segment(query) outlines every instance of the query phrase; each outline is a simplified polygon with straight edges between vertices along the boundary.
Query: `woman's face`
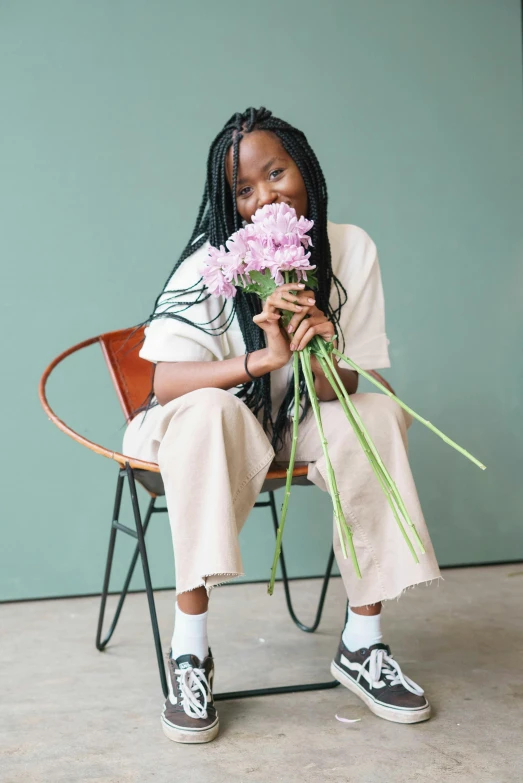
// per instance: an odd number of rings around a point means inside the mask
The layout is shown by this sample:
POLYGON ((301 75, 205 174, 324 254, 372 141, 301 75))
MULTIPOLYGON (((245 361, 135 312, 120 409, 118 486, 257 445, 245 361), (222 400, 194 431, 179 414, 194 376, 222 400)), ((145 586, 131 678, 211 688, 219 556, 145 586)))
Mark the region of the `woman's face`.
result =
MULTIPOLYGON (((268 204, 284 203, 294 208, 298 216, 307 216, 308 208, 308 200, 305 185, 300 172, 292 157, 288 154, 275 134, 265 131, 253 131, 244 135, 239 144, 239 161, 236 199, 238 211, 243 219, 249 223, 256 210, 268 204)), ((226 175, 232 189, 233 159, 233 149, 231 146, 226 162, 226 175)))

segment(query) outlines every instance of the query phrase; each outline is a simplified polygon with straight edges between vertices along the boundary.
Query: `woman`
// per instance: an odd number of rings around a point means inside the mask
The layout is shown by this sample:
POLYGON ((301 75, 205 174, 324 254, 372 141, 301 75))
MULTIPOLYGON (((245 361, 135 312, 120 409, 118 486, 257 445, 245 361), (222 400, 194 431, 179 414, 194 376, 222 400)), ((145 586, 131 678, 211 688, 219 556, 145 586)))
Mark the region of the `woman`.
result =
MULTIPOLYGON (((177 582, 176 620, 168 664, 170 692, 162 714, 163 733, 177 742, 208 742, 218 734, 219 722, 212 695, 214 665, 207 637, 208 600, 212 588, 243 573, 237 537, 254 504, 274 455, 282 462, 289 454, 289 407, 292 401, 292 355, 317 335, 330 339, 336 332, 347 354, 364 369, 390 367, 384 321, 384 303, 376 246, 364 231, 352 225, 337 225, 327 221, 327 190, 321 168, 303 133, 265 110, 250 109, 229 119, 210 147, 204 194, 193 233, 157 302, 140 355, 155 364, 154 393, 158 404, 133 419, 125 435, 124 453, 160 463, 173 537, 177 582), (293 284, 280 286, 263 305, 258 298, 238 290, 234 301, 211 297, 201 282, 200 267, 209 247, 223 245, 230 234, 264 205, 284 202, 313 221, 311 263, 317 265, 318 288, 314 292, 293 284), (294 313, 287 331, 280 326, 282 309, 294 313)), ((415 565, 393 520, 384 495, 318 363, 313 366, 323 422, 345 516, 350 524, 363 579, 357 580, 350 560, 342 557, 337 534, 334 539, 336 557, 351 606, 331 670, 336 679, 360 697, 374 713, 393 722, 412 723, 428 719, 431 710, 421 688, 406 677, 381 638, 381 601, 399 596, 406 587, 439 578, 439 570, 424 521, 407 456, 407 428, 411 422, 395 402, 381 394, 357 394, 358 374, 340 366, 339 374, 406 503, 428 553, 415 565)), ((309 463, 308 479, 327 492, 325 460, 315 423, 305 393, 296 460, 309 463)))

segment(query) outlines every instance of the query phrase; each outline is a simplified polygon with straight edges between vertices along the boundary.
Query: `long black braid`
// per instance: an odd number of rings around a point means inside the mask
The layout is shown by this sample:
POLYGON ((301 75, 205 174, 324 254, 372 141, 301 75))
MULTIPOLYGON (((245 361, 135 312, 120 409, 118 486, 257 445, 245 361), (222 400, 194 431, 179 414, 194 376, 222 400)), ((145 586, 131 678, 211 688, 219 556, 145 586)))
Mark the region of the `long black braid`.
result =
MULTIPOLYGON (((251 107, 242 114, 237 113, 232 116, 211 144, 208 157, 205 189, 191 237, 171 272, 162 292, 155 302, 155 310, 147 321, 167 317, 176 319, 216 336, 225 333, 236 316, 248 353, 265 347, 265 334, 251 319, 262 310, 262 303, 256 295, 246 293, 239 288, 228 313, 226 302, 216 317, 210 322, 198 323, 188 318, 182 313, 211 296, 201 279, 188 289, 176 290, 166 288, 172 276, 184 261, 208 241, 215 247, 223 245, 232 233, 241 227, 242 219, 236 207, 239 145, 244 134, 257 130, 270 131, 278 137, 286 151, 294 160, 303 178, 308 198, 308 218, 314 221, 312 231, 311 263, 317 266, 316 273, 318 284, 316 291, 317 305, 338 328, 341 309, 346 300, 346 292, 341 283, 333 274, 330 247, 327 231, 327 189, 324 176, 318 161, 303 132, 273 115, 265 108, 255 109, 251 107), (226 175, 226 158, 231 145, 233 149, 233 184, 229 186, 226 175), (336 308, 330 306, 330 291, 334 284, 337 295, 336 308)), ((274 422, 271 413, 271 386, 269 373, 256 380, 245 383, 237 394, 256 415, 261 412, 264 430, 272 434, 273 447, 278 450, 290 425, 289 413, 294 397, 293 382, 289 386, 274 422)), ((310 405, 302 372, 300 367, 300 390, 304 401, 301 419, 307 414, 310 405)))

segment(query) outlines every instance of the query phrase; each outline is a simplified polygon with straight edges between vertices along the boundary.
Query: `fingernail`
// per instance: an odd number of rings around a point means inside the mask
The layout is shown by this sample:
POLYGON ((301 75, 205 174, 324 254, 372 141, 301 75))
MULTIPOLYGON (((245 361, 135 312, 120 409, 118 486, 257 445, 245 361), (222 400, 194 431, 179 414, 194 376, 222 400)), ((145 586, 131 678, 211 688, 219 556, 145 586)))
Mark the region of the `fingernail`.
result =
POLYGON ((305 288, 305 284, 298 284, 298 286, 296 287, 303 289, 305 288))
POLYGON ((296 310, 298 311, 302 311, 303 307, 298 305, 296 305, 296 310))
POLYGON ((287 329, 288 333, 292 333, 294 330, 294 326, 291 324, 290 324, 287 329))
POLYGON ((291 343, 290 348, 293 352, 295 350, 295 346, 296 345, 292 344, 291 343))
POLYGON ((316 300, 308 298, 310 299, 307 300, 309 304, 314 305, 316 300))

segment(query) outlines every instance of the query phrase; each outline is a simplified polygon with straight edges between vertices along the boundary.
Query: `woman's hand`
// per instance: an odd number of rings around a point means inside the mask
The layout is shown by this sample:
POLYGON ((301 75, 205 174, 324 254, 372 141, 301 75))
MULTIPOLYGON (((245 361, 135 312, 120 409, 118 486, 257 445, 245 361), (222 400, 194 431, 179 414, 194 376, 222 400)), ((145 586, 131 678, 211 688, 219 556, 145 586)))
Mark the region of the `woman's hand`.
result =
POLYGON ((314 292, 305 290, 302 295, 307 299, 308 304, 299 311, 295 311, 287 328, 291 345, 291 351, 297 350, 301 350, 317 335, 327 340, 332 340, 335 334, 334 327, 325 314, 315 306, 314 292))
MULTIPOLYGON (((304 284, 289 283, 278 287, 265 301, 262 313, 254 317, 253 321, 266 332, 271 367, 275 370, 285 365, 289 360, 293 351, 303 349, 316 334, 328 340, 334 336, 334 327, 325 315, 316 307, 314 291, 306 290, 304 284), (285 332, 281 323, 281 310, 290 311, 293 315, 285 332)), ((319 365, 312 368, 318 372, 319 365)))
POLYGON ((285 332, 281 324, 281 310, 288 310, 298 315, 306 312, 306 308, 310 306, 311 292, 304 293, 305 284, 289 283, 276 288, 265 302, 262 313, 253 317, 253 321, 266 333, 267 347, 269 356, 268 358, 271 369, 278 369, 286 364, 292 355, 289 337, 285 332), (298 291, 297 295, 290 291, 298 291))
MULTIPOLYGON (((335 335, 334 327, 322 311, 315 306, 314 291, 303 290, 303 295, 307 300, 307 305, 293 315, 287 328, 287 332, 289 336, 291 352, 302 349, 317 335, 327 340, 332 340, 335 335)), ((317 357, 311 354, 311 368, 316 380, 316 385, 323 382, 324 374, 317 357)), ((324 398, 322 393, 320 399, 324 398)), ((328 388, 330 393, 330 383, 328 388)), ((338 361, 334 360, 336 365, 338 361)))

